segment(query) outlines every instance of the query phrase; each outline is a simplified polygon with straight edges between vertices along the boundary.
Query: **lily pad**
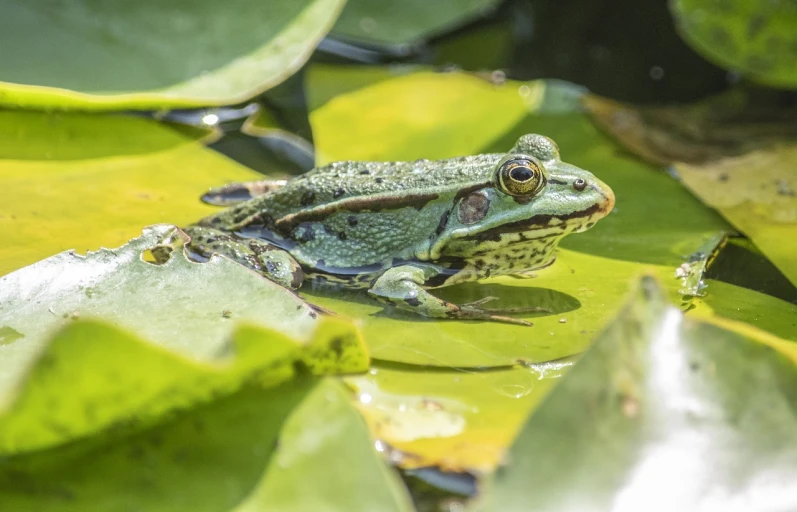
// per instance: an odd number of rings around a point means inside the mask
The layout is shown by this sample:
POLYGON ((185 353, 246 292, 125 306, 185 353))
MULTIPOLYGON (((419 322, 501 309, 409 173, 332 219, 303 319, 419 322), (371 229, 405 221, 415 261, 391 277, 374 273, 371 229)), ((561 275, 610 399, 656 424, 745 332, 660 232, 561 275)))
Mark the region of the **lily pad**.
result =
POLYGON ((791 508, 797 506, 792 484, 797 476, 797 422, 793 413, 797 400, 793 391, 797 385, 797 347, 744 325, 732 332, 720 324, 690 319, 668 304, 654 279, 644 278, 628 303, 616 319, 534 413, 508 454, 508 466, 498 472, 482 503, 484 510, 523 510, 530 503, 543 510, 641 510, 653 503, 668 509, 713 510, 791 508))
POLYGON ((725 218, 756 243, 760 250, 797 286, 797 239, 794 235, 797 231, 797 177, 793 171, 797 162, 797 145, 784 145, 765 150, 759 150, 737 157, 702 165, 675 164, 679 174, 686 185, 707 204, 721 212, 725 218))
POLYGON ((336 382, 318 382, 304 378, 292 380, 276 388, 249 387, 235 394, 179 414, 144 431, 133 434, 108 433, 61 447, 0 460, 0 509, 75 512, 103 511, 129 508, 159 512, 195 511, 200 512, 248 512, 258 510, 306 510, 320 504, 335 510, 413 510, 403 488, 374 450, 362 421, 336 382))
POLYGON ((695 298, 690 302, 693 307, 688 310, 688 316, 710 318, 715 315, 726 318, 741 321, 767 331, 785 340, 797 342, 797 305, 775 297, 746 288, 711 279, 706 279, 706 292, 704 296, 695 298))
POLYGON ((240 103, 279 83, 299 69, 336 20, 346 0, 271 0, 264 2, 241 0, 224 3, 206 0, 181 6, 148 0, 141 2, 106 1, 101 3, 86 1, 64 3, 47 0, 3 0, 0 27, 5 43, 0 59, 0 66, 4 71, 0 89, 0 104, 15 107, 91 109, 151 109, 217 105, 240 103))
POLYGON ((293 374, 292 365, 300 360, 315 373, 363 372, 368 366, 368 357, 354 326, 330 318, 320 323, 314 310, 287 290, 228 259, 216 256, 203 263, 190 262, 184 255, 179 233, 173 226, 162 225, 146 229, 143 236, 116 250, 101 250, 83 257, 67 251, 0 278, 0 324, 14 338, 4 343, 0 371, 0 451, 27 449, 68 439, 130 419, 151 418, 236 387, 269 367, 281 380, 293 374), (151 340, 146 343, 108 328, 63 329, 63 325, 88 318, 99 318, 151 340), (143 260, 144 252, 164 245, 171 238, 171 257, 160 265, 143 260), (259 330, 236 331, 241 321, 260 326, 259 330), (83 377, 81 382, 69 376, 74 372, 83 377), (63 389, 68 386, 72 392, 64 398, 63 389))
POLYGON ((235 508, 235 512, 254 512, 263 510, 300 511, 331 509, 353 511, 414 511, 413 506, 398 476, 374 450, 366 425, 352 404, 346 391, 341 384, 331 379, 326 379, 294 410, 283 426, 278 445, 270 461, 264 478, 243 504, 235 508))
POLYGON ((0 110, 0 201, 4 205, 0 217, 0 232, 5 242, 0 248, 0 276, 72 247, 81 252, 101 246, 115 247, 140 234, 142 227, 161 222, 187 224, 216 210, 200 202, 199 197, 210 188, 231 181, 255 180, 259 175, 204 147, 199 139, 185 137, 164 124, 141 118, 109 115, 65 114, 0 110))
POLYGON ((380 440, 380 448, 389 452, 392 462, 404 468, 438 467, 445 471, 485 472, 495 469, 531 410, 535 407, 556 381, 573 364, 570 360, 486 370, 431 370, 402 365, 386 366, 374 365, 367 374, 343 378, 345 382, 357 391, 357 406, 369 424, 373 436, 380 440))
POLYGON ((617 138, 634 153, 654 163, 667 166, 673 162, 702 164, 728 157, 741 155, 752 150, 770 147, 780 142, 797 139, 797 127, 794 122, 797 109, 781 100, 780 96, 764 89, 736 88, 723 94, 690 104, 675 106, 641 106, 620 102, 594 95, 585 95, 581 100, 596 123, 617 138))
POLYGON ((316 158, 318 165, 337 160, 413 160, 419 158, 444 158, 468 154, 503 135, 531 111, 539 107, 545 88, 541 82, 498 86, 478 77, 459 73, 418 72, 387 80, 382 80, 360 88, 348 94, 341 94, 311 112, 310 119, 317 151, 316 158), (353 123, 352 112, 357 112, 356 122, 353 123))
MULTIPOLYGON (((554 314, 524 317, 536 324, 532 328, 486 322, 431 321, 415 316, 389 312, 360 293, 327 293, 302 290, 303 296, 342 315, 362 321, 364 334, 373 358, 413 364, 462 367, 511 366, 519 360, 538 362, 562 358, 583 351, 624 299, 629 280, 651 265, 671 286, 672 294, 677 294, 677 283, 672 277, 678 265, 710 239, 730 229, 722 219, 690 195, 679 182, 651 167, 624 155, 581 114, 566 109, 556 86, 541 82, 493 84, 476 77, 455 73, 437 74, 425 72, 391 78, 367 76, 359 89, 348 82, 346 92, 322 104, 311 113, 319 162, 353 159, 409 160, 509 150, 522 133, 546 133, 559 143, 564 160, 592 171, 614 188, 617 198, 616 211, 587 233, 570 236, 563 242, 557 263, 524 279, 504 277, 434 291, 447 300, 463 303, 489 296, 500 297, 494 307, 548 306, 554 314), (556 100, 556 108, 546 109, 545 99, 556 100), (651 203, 649 199, 653 190, 662 200, 651 203), (355 124, 349 113, 358 112, 355 124)), ((312 91, 321 82, 309 81, 309 97, 323 95, 312 91)))
POLYGON ((793 235, 797 221, 797 182, 792 171, 797 160, 797 147, 793 108, 783 107, 758 96, 747 96, 740 90, 731 94, 688 106, 659 108, 637 107, 589 96, 584 103, 599 123, 636 154, 661 163, 673 163, 683 181, 703 202, 719 211, 735 227, 754 241, 757 247, 797 286, 797 241, 793 235))
POLYGON ((793 65, 797 52, 797 36, 794 29, 797 19, 797 5, 787 1, 747 0, 672 0, 670 7, 682 37, 694 48, 704 56, 722 66, 741 71, 757 81, 771 85, 790 88, 797 87, 797 73, 793 65))
POLYGON ((419 43, 425 39, 443 33, 467 22, 490 14, 499 4, 501 0, 436 0, 432 2, 421 0, 403 0, 399 2, 392 2, 388 0, 349 0, 331 32, 332 36, 373 45, 406 45, 419 43))

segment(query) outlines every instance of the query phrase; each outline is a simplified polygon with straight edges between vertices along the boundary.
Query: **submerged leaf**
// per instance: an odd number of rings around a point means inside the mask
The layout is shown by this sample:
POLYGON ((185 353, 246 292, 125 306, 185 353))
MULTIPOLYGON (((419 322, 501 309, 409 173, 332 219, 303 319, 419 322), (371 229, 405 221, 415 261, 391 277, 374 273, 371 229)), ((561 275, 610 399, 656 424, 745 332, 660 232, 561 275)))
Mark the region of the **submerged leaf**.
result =
POLYGON ((486 510, 526 510, 531 502, 539 510, 641 510, 656 502, 657 507, 675 510, 787 510, 797 506, 793 483, 797 477, 797 422, 793 413, 797 403, 797 350, 794 345, 738 323, 732 332, 719 324, 690 319, 668 305, 654 279, 644 277, 627 306, 531 417, 509 453, 508 466, 500 471, 481 505, 486 510))
POLYGON ((740 71, 760 82, 781 87, 797 87, 797 72, 793 64, 797 55, 797 36, 794 29, 797 22, 797 4, 787 1, 757 0, 674 0, 669 3, 682 37, 694 48, 707 58, 723 66, 740 71))
POLYGON ((675 106, 640 106, 623 103, 594 95, 585 95, 581 100, 596 123, 619 140, 634 153, 654 163, 665 165, 675 162, 702 164, 728 157, 741 155, 752 150, 770 147, 782 141, 797 139, 797 126, 794 122, 797 110, 788 104, 781 104, 780 95, 764 90, 738 88, 714 97, 691 104, 675 106))
POLYGON ((70 2, 2 0, 3 19, 0 27, 4 40, 4 50, 0 55, 0 68, 4 70, 0 90, 0 104, 15 107, 79 108, 84 110, 131 109, 151 109, 231 104, 242 102, 279 83, 301 67, 336 19, 346 0, 233 0, 224 4, 211 0, 194 1, 190 8, 148 0, 136 2, 111 1, 93 2, 84 0, 70 2))

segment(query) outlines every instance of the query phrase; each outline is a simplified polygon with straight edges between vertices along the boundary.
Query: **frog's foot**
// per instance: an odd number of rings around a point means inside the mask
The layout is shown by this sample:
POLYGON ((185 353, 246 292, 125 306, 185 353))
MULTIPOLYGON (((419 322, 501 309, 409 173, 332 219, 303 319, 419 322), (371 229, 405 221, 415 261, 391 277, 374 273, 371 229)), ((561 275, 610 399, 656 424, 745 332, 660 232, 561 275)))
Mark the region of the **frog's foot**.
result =
POLYGON ((204 194, 201 199, 205 203, 217 206, 229 206, 241 203, 274 190, 283 186, 288 182, 285 180, 263 180, 248 182, 232 183, 224 186, 213 188, 204 194))
POLYGON ((231 259, 259 273, 265 277, 287 288, 298 289, 303 281, 303 273, 299 264, 284 250, 268 242, 258 239, 239 238, 229 233, 214 229, 200 226, 192 226, 184 229, 185 233, 191 237, 191 241, 186 246, 189 251, 203 258, 208 258, 216 253, 231 259))
POLYGON ((548 311, 543 308, 486 309, 481 306, 497 298, 487 297, 474 302, 458 305, 436 297, 425 290, 422 285, 438 272, 434 267, 405 265, 389 269, 380 276, 368 292, 372 296, 384 303, 389 304, 405 311, 411 311, 428 317, 461 319, 486 320, 529 326, 533 324, 524 320, 508 317, 497 313, 520 313, 534 311, 548 311))

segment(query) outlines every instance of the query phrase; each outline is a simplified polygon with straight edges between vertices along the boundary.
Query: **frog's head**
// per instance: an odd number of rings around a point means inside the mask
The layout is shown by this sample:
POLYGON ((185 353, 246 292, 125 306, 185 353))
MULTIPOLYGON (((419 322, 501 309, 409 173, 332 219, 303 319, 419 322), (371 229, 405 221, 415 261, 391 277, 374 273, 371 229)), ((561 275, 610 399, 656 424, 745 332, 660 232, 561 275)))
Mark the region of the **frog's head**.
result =
POLYGON ((445 230, 434 244, 433 251, 441 254, 464 257, 506 251, 509 246, 526 245, 524 250, 539 251, 541 260, 550 259, 559 240, 568 234, 587 230, 612 210, 615 200, 612 190, 591 173, 562 161, 555 141, 541 135, 531 134, 520 138, 510 152, 502 156, 492 168, 490 182, 458 196, 445 230))

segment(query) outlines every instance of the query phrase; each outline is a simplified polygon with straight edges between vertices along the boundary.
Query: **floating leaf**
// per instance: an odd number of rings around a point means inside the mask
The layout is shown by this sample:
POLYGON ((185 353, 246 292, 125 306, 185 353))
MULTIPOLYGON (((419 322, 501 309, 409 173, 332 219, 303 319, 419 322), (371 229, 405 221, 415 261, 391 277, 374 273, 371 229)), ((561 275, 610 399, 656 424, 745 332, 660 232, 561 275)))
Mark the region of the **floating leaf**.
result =
POLYGON ((797 476, 797 422, 793 413, 797 400, 793 391, 797 385, 797 350, 794 345, 738 323, 732 332, 721 325, 690 319, 668 305, 654 279, 644 277, 628 304, 616 319, 534 413, 508 454, 508 466, 499 471, 481 506, 486 510, 523 510, 531 503, 543 510, 640 510, 654 503, 669 509, 764 509, 774 503, 784 510, 797 506, 792 484, 797 476))
POLYGON ((283 426, 279 442, 263 480, 242 505, 235 508, 235 512, 254 512, 263 510, 298 511, 330 509, 352 511, 412 511, 414 508, 399 479, 374 450, 365 424, 351 403, 348 395, 339 383, 328 379, 319 384, 313 391, 294 411, 283 426))
POLYGON ((797 4, 786 1, 750 0, 672 0, 670 7, 680 32, 686 41, 704 56, 720 65, 741 71, 759 82, 781 87, 797 87, 797 73, 793 65, 797 52, 797 37, 794 30, 797 19, 797 4))
POLYGON ((267 367, 282 380, 293 373, 292 364, 300 359, 316 374, 365 371, 369 360, 358 334, 351 325, 331 318, 319 323, 316 312, 292 293, 229 259, 216 256, 201 264, 186 259, 175 227, 162 225, 146 229, 143 236, 116 250, 101 250, 83 257, 67 251, 0 278, 0 326, 16 335, 4 345, 0 368, 0 451, 26 449, 61 441, 121 422, 156 417, 170 410, 237 387, 267 367), (144 342, 106 327, 57 330, 77 319, 101 318, 152 341, 144 342), (143 260, 144 251, 167 247, 164 241, 175 237, 168 260, 158 265, 143 260), (241 321, 259 325, 260 331, 234 329, 241 321), (70 377, 73 372, 81 375, 82 382, 70 377), (66 386, 72 391, 64 397, 66 386))
POLYGON ((340 37, 362 43, 380 45, 404 45, 418 43, 426 38, 440 34, 466 22, 491 13, 501 0, 438 0, 431 2, 420 0, 403 0, 399 2, 364 0, 349 0, 331 32, 333 37, 340 37))
POLYGON ((250 512, 264 510, 303 510, 323 508, 357 511, 384 510, 413 511, 402 485, 373 449, 364 424, 337 382, 297 379, 271 389, 253 387, 177 415, 134 435, 117 432, 78 441, 66 446, 0 460, 0 509, 72 512, 106 511, 121 507, 160 512, 190 510, 198 512, 250 512))
POLYGON ((620 102, 594 95, 585 95, 582 101, 596 123, 614 136, 634 153, 654 163, 666 165, 676 162, 703 164, 731 156, 738 156, 750 151, 770 147, 780 142, 797 139, 797 126, 794 122, 797 111, 794 107, 783 103, 781 96, 766 90, 738 88, 693 104, 661 107, 638 106, 620 102))
POLYGON ((4 359, 1 369, 5 375, 2 388, 3 402, 0 408, 0 454, 18 453, 64 443, 108 428, 139 427, 160 419, 167 413, 229 393, 266 372, 267 382, 274 385, 291 378, 300 347, 296 342, 279 333, 261 328, 249 328, 235 331, 228 340, 228 354, 212 360, 197 361, 147 342, 115 327, 93 321, 78 321, 59 330, 41 347, 29 346, 34 358, 19 369, 12 366, 20 357, 4 359), (24 374, 9 382, 8 374, 19 373, 24 369, 24 374))
POLYGON ((359 409, 365 417, 375 437, 391 448, 391 460, 405 468, 439 467, 446 471, 488 471, 494 469, 530 411, 548 391, 554 382, 573 362, 565 360, 533 365, 485 370, 432 370, 413 367, 375 365, 367 374, 345 378, 345 382, 356 390, 359 409))
POLYGON ((295 72, 306 60, 335 21, 346 0, 271 0, 264 2, 237 0, 223 4, 209 0, 192 3, 191 9, 150 1, 136 2, 108 1, 99 3, 87 1, 71 2, 2 0, 4 50, 0 55, 0 68, 4 70, 0 90, 0 104, 15 107, 101 109, 151 109, 231 104, 242 102, 277 84, 295 72))
POLYGON ((525 84, 525 89, 519 89, 519 83, 508 86, 497 86, 477 77, 458 73, 419 72, 387 80, 378 81, 349 94, 340 95, 310 113, 317 153, 317 165, 343 159, 360 160, 428 159, 443 158, 468 154, 503 135, 539 105, 544 93, 544 85, 540 82, 525 84), (352 122, 352 111, 363 114, 356 122, 352 122))
POLYGON ((257 174, 202 146, 200 142, 185 137, 160 123, 140 118, 107 115, 63 114, 17 111, 0 111, 0 201, 4 205, 0 216, 0 233, 5 241, 0 250, 0 275, 73 247, 80 252, 101 246, 115 247, 140 234, 143 226, 164 222, 183 225, 209 214, 214 209, 200 202, 199 197, 210 188, 231 181, 256 180, 257 174))
POLYGON ((683 182, 705 203, 721 212, 724 217, 752 240, 793 283, 797 284, 797 242, 793 236, 797 222, 797 182, 792 171, 797 160, 797 133, 794 122, 794 109, 775 102, 767 95, 746 94, 741 90, 700 103, 681 107, 635 107, 596 97, 586 97, 585 104, 597 121, 631 150, 651 160, 663 163, 674 163, 683 182))
POLYGON ((787 145, 765 150, 757 150, 744 155, 702 165, 675 164, 679 174, 686 185, 707 204, 715 208, 738 229, 750 238, 793 283, 797 285, 797 187, 797 176, 793 171, 797 163, 797 145, 787 145))
POLYGON ((689 316, 712 318, 716 316, 737 320, 767 331, 783 339, 797 342, 797 305, 764 293, 757 292, 753 290, 711 279, 707 279, 705 283, 707 293, 702 297, 694 298, 690 304, 694 307, 687 312, 689 316))

